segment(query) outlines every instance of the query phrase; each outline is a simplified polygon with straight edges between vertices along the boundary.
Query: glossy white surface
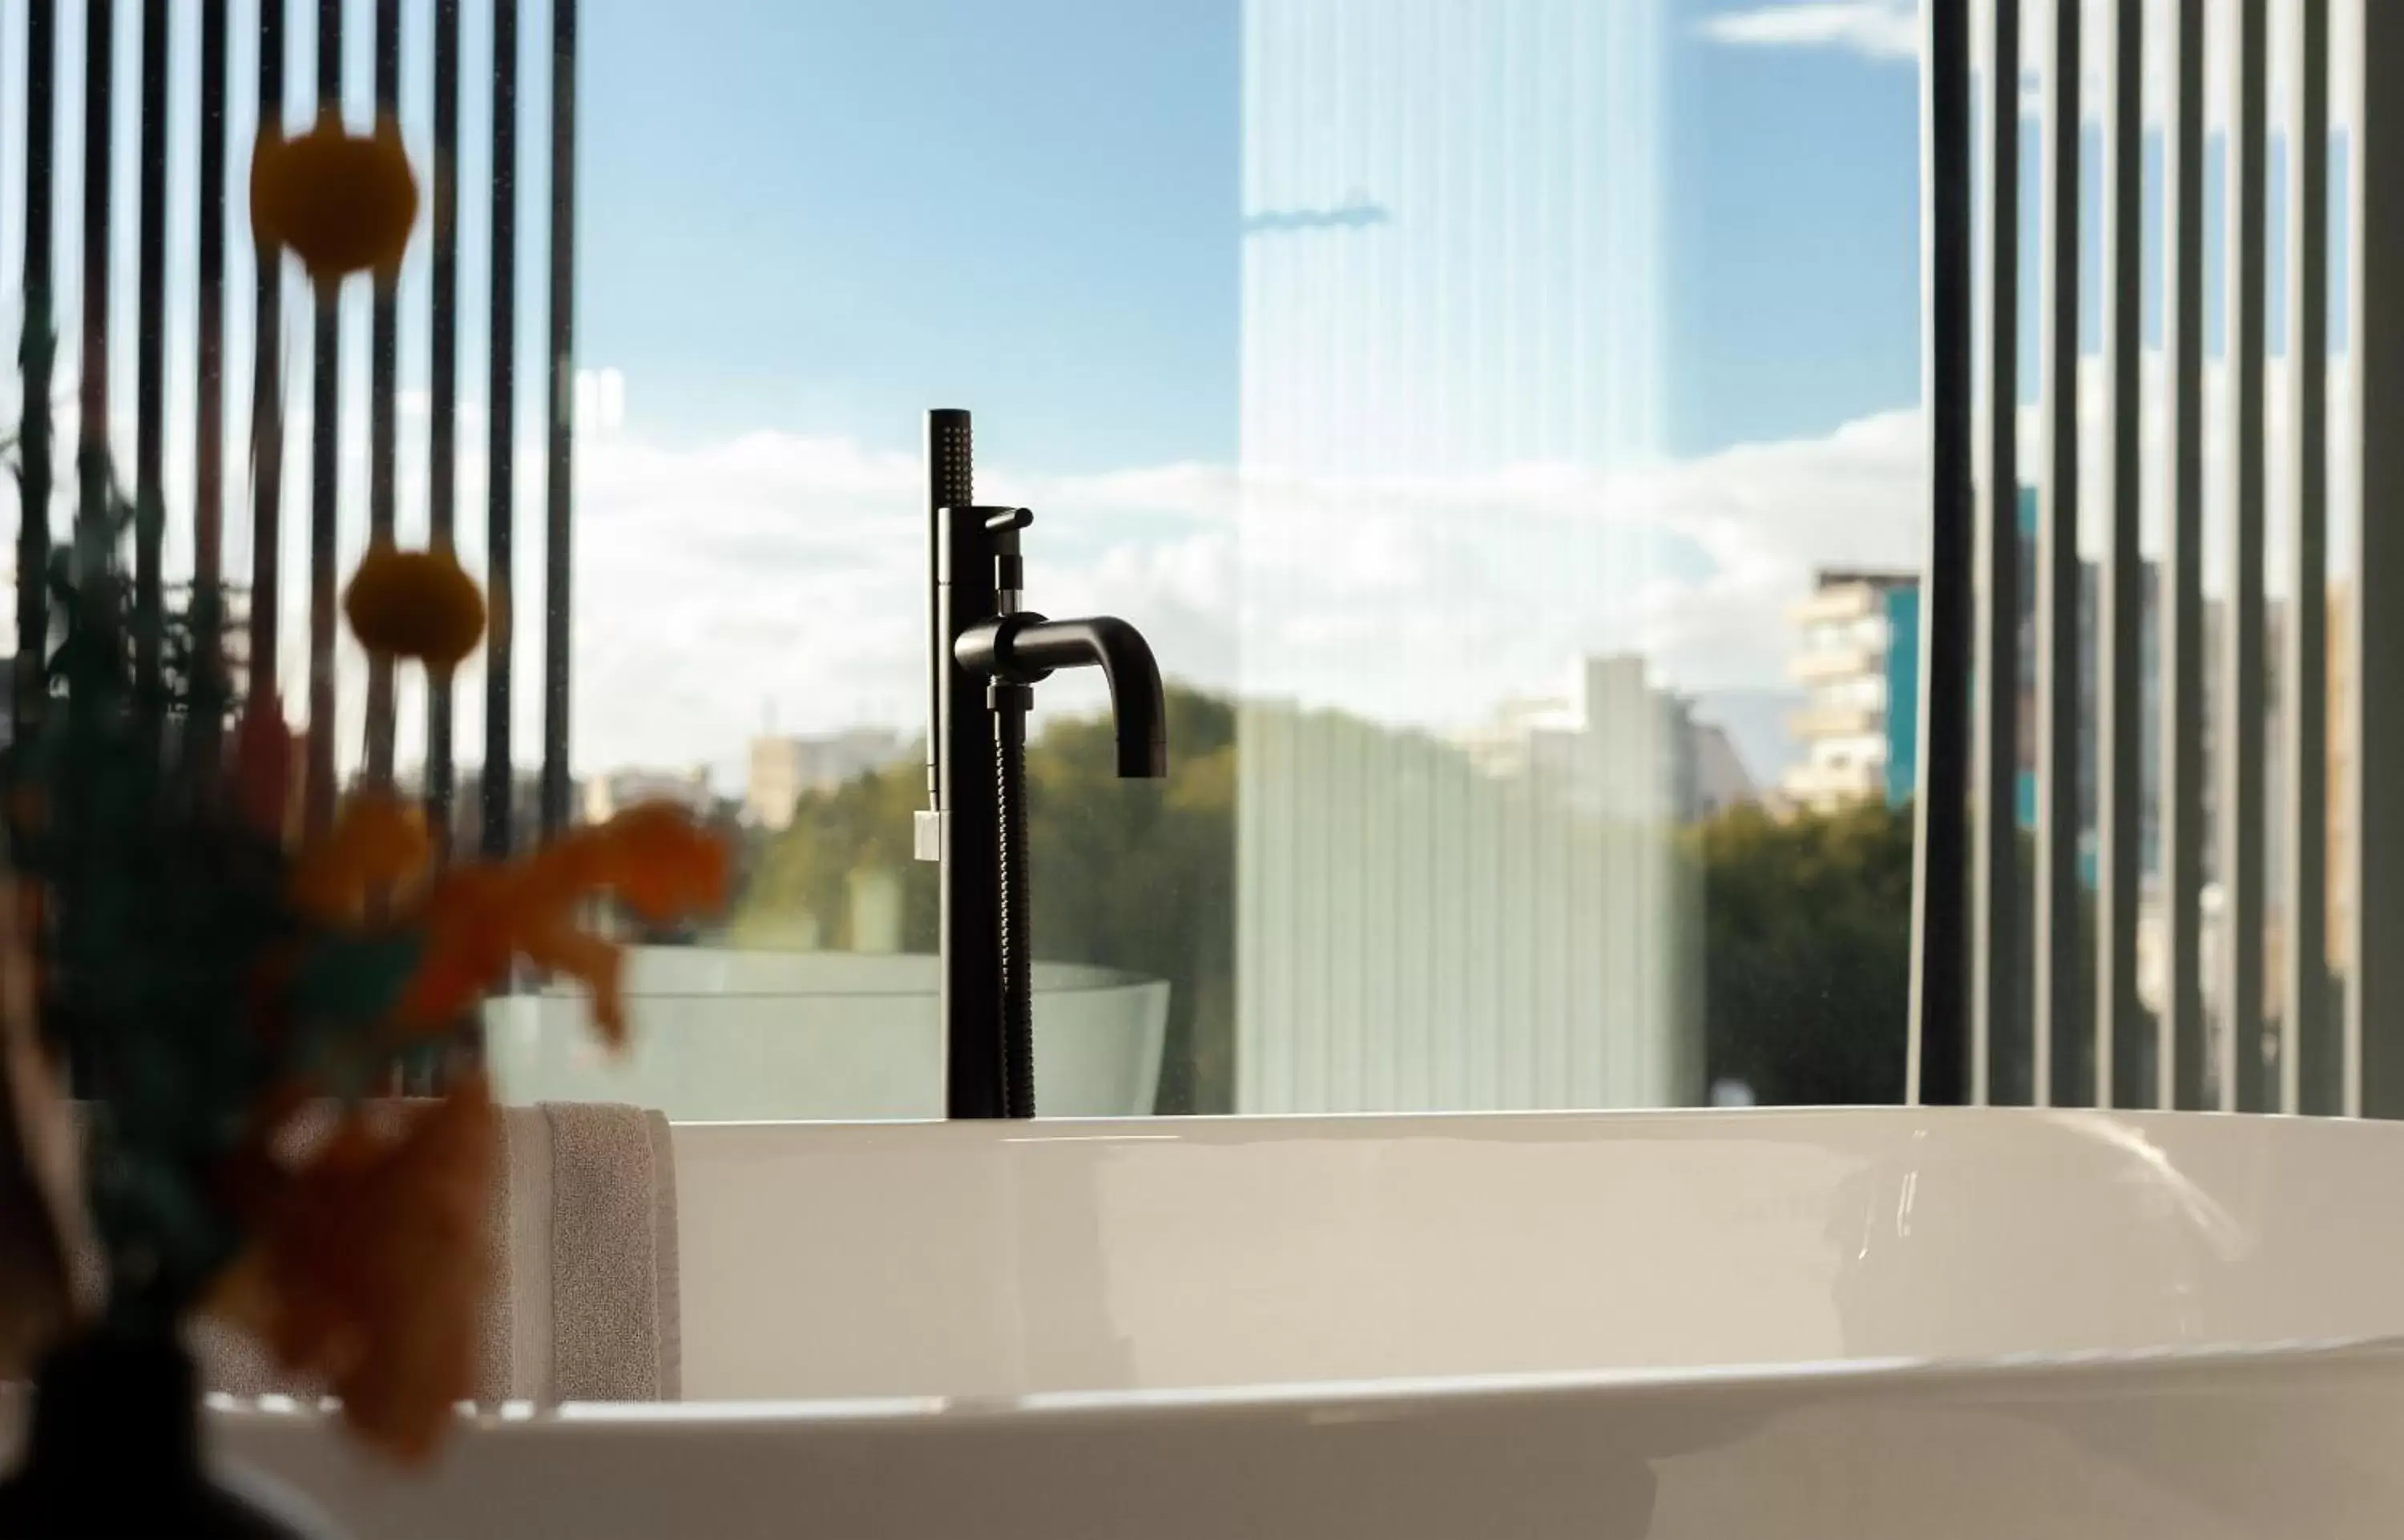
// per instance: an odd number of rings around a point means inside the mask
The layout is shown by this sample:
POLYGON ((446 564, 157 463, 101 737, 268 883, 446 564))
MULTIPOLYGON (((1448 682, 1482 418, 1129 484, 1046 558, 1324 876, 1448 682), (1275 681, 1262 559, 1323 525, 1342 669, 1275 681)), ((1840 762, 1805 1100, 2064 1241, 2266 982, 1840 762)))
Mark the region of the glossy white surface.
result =
POLYGON ((2404 1354, 2372 1340, 2404 1329, 2404 1127, 2183 1116, 1893 1111, 956 1127, 678 1128, 688 1393, 719 1406, 578 1411, 470 1429, 429 1483, 396 1489, 296 1418, 227 1417, 231 1442, 342 1510, 361 1534, 1580 1535, 1585 1536, 2388 1535, 2404 1515, 2404 1354))

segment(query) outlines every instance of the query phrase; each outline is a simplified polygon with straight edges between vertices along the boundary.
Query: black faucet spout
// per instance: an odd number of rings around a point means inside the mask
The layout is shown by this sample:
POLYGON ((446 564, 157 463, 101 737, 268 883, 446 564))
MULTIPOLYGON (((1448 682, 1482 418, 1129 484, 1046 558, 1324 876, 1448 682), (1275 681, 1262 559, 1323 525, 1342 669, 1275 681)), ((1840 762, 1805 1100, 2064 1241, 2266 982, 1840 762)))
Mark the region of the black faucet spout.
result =
POLYGON ((1135 627, 1120 618, 1107 616, 1054 621, 1029 612, 997 617, 964 630, 954 648, 957 663, 971 672, 1007 683, 1033 684, 1057 669, 1091 666, 1101 670, 1111 695, 1116 744, 1116 774, 1123 778, 1161 778, 1168 773, 1165 699, 1156 662, 1148 642, 1135 627))

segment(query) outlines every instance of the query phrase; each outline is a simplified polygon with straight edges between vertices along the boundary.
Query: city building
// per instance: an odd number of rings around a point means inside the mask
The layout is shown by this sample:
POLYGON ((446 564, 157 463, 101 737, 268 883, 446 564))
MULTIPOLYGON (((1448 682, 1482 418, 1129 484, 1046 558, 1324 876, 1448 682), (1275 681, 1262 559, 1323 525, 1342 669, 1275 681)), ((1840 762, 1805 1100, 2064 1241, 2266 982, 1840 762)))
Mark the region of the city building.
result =
POLYGON ((1795 806, 1824 812, 1847 804, 1881 798, 1897 805, 1910 799, 1915 782, 1920 583, 1917 574, 1838 568, 1818 573, 1812 592, 1790 609, 1789 618, 1800 634, 1800 645, 1790 665, 1790 677, 1806 691, 1805 704, 1790 718, 1790 729, 1803 749, 1803 758, 1782 777, 1779 789, 1795 806))
POLYGON ((705 820, 714 818, 718 804, 706 766, 685 770, 620 769, 587 777, 580 787, 581 815, 584 823, 602 823, 632 805, 651 802, 674 803, 705 820))
POLYGON ((1581 658, 1560 690, 1506 700, 1485 721, 1452 739, 1482 773, 1500 778, 1527 777, 1578 814, 1653 818, 1664 809, 1682 824, 1756 798, 1757 791, 1725 728, 1697 720, 1691 701, 1650 684, 1645 661, 1634 653, 1581 658), (1648 745, 1659 757, 1656 763, 1611 750, 1614 745, 1648 745), (1627 725, 1648 719, 1650 730, 1629 735, 1627 725))
POLYGON ((830 791, 848 780, 896 763, 915 751, 914 743, 890 728, 857 727, 820 736, 764 735, 752 739, 744 804, 744 821, 754 827, 775 832, 790 827, 798 800, 806 792, 830 791))
MULTIPOLYGON (((1789 723, 1806 756, 1781 779, 1779 790, 1797 806, 1823 811, 1880 795, 1897 806, 1910 799, 1915 786, 1920 587, 1916 574, 1828 570, 1789 613, 1800 635, 1790 674, 1810 694, 1789 723)), ((2164 1010, 2171 992, 2168 915, 2161 885, 2161 570, 2148 562, 2141 577, 2138 994, 2147 1010, 2164 1010)), ((2219 597, 2206 597, 2201 612, 2206 679, 2199 733, 2204 776, 2197 792, 2202 839, 2199 911, 2201 986, 2213 1034, 2220 1030, 2224 914, 2219 842, 2221 694, 2216 679, 2227 610, 2219 597)), ((2352 774, 2347 750, 2349 588, 2339 581, 2328 592, 2327 775, 2326 964, 2341 978, 2349 964, 2350 847, 2341 815, 2352 774)), ((2096 628, 2099 568, 2087 563, 2080 573, 2078 826, 2080 880, 2090 889, 2097 881, 2096 628)), ((2035 827, 2037 710, 2027 659, 2034 649, 2034 498, 2025 488, 2020 503, 2024 543, 2020 587, 2023 667, 2019 730, 2018 821, 2024 830, 2035 827)), ((2291 927, 2283 894, 2290 833, 2284 818, 2266 819, 2265 1010, 2275 1017, 2283 1000, 2291 927)), ((2281 732, 2289 622, 2285 602, 2273 596, 2265 615, 2264 733, 2281 732)), ((2287 758, 2275 736, 2266 744, 2264 805, 2273 810, 2286 806, 2287 758)))
POLYGON ((1689 820, 1709 818, 1732 808, 1760 802, 1760 791, 1730 731, 1722 723, 1694 719, 1689 712, 1689 737, 1692 756, 1689 820))
MULTIPOLYGON (((1806 704, 1788 723, 1805 756, 1782 777, 1780 789, 1793 805, 1820 812, 1877 796, 1900 808, 1913 797, 1917 787, 1922 594, 1916 571, 1833 569, 1816 574, 1814 590, 1789 611, 1800 636, 1789 674, 1807 693, 1806 704)), ((2034 488, 2022 487, 2017 504, 2021 540, 2019 588, 2020 679, 2018 697, 2016 811, 2021 828, 2034 828, 2036 815, 2037 703, 2033 686, 2035 648, 2037 498, 2034 488)), ((2081 722, 2094 721, 2097 687, 2093 641, 2098 602, 2098 567, 2082 563, 2078 589, 2080 651, 2076 672, 2081 722)), ((2142 577, 2141 721, 2157 721, 2157 568, 2148 563, 2142 577)), ((2077 805, 2082 838, 2090 838, 2096 818, 2093 745, 2086 743, 2079 757, 2077 805)), ((2140 836, 2150 866, 2155 837, 2152 820, 2156 751, 2149 730, 2141 757, 2146 823, 2140 836)), ((2207 612, 2207 632, 2217 622, 2207 612)))

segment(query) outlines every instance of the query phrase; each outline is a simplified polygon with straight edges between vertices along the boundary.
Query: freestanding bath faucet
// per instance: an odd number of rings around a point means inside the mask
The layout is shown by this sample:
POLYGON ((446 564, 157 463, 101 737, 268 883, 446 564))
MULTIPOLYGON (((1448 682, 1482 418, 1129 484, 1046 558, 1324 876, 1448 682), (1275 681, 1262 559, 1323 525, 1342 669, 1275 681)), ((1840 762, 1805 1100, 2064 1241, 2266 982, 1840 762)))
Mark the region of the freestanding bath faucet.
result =
POLYGON ((1157 669, 1149 646, 1134 627, 1113 617, 1054 621, 1020 609, 1023 570, 1019 535, 1033 520, 1028 509, 977 505, 973 499, 971 419, 966 411, 939 409, 929 413, 929 809, 917 816, 914 843, 917 859, 940 861, 941 1014, 946 1043, 946 1109, 950 1118, 1032 1117, 1034 1110, 1027 823, 1026 721, 1034 685, 1060 667, 1097 666, 1108 681, 1115 727, 1118 776, 1158 778, 1167 773, 1165 709, 1157 669))

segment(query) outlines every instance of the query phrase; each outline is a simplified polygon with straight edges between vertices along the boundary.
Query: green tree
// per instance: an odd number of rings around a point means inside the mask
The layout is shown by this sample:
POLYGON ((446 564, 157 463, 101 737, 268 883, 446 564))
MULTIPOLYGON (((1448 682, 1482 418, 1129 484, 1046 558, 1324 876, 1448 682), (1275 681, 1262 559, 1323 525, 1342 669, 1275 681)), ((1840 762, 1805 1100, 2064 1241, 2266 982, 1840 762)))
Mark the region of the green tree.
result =
POLYGON ((1908 810, 1868 804, 1832 813, 1775 818, 1756 807, 1737 807, 1698 824, 1685 833, 1703 881, 1705 1059, 1707 1079, 1742 1081, 1762 1102, 1781 1104, 1893 1103, 1906 1093, 1914 830, 1908 810))
MULTIPOLYGON (((1113 772, 1111 727, 1099 719, 1052 721, 1029 749, 1032 932, 1039 958, 1117 968, 1168 981, 1170 996, 1157 1110, 1167 1113, 1231 1111, 1234 1086, 1235 712, 1223 699, 1173 685, 1167 691, 1171 774, 1165 781, 1121 781, 1113 772)), ((935 867, 912 860, 912 817, 925 803, 923 766, 916 758, 798 800, 793 823, 757 851, 731 933, 736 945, 853 948, 871 942, 928 953, 937 945, 938 897, 935 867), (865 881, 900 885, 900 935, 863 937, 857 894, 865 881)))
POLYGON ((807 791, 798 800, 791 824, 753 851, 730 931, 735 945, 853 950, 871 939, 897 941, 902 950, 932 952, 937 941, 939 897, 935 867, 913 858, 913 815, 927 805, 922 757, 915 754, 902 763, 855 777, 831 790, 807 791), (855 885, 871 875, 899 884, 902 896, 900 937, 868 938, 856 933, 855 885))
POLYGON ((1161 782, 1122 781, 1114 776, 1112 733, 1106 721, 1088 719, 1053 722, 1029 751, 1032 929, 1039 956, 1113 967, 1167 980, 1171 989, 1157 1109, 1164 1113, 1223 1113, 1234 1110, 1237 743, 1235 708, 1224 699, 1174 686, 1167 693, 1171 775, 1161 782))

